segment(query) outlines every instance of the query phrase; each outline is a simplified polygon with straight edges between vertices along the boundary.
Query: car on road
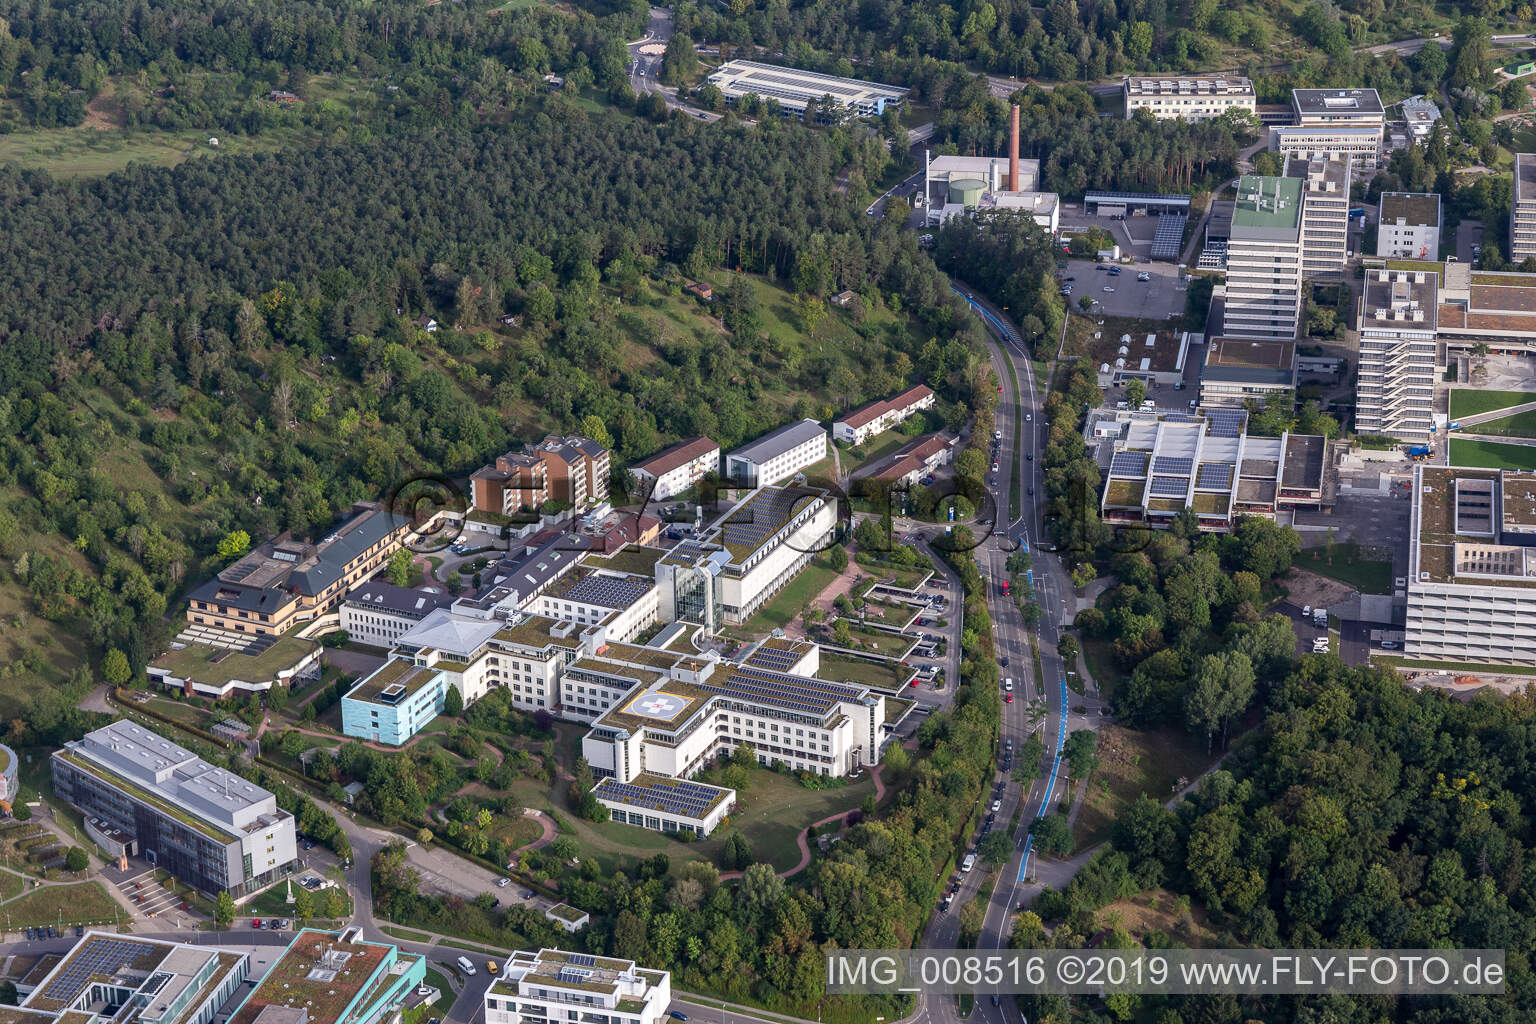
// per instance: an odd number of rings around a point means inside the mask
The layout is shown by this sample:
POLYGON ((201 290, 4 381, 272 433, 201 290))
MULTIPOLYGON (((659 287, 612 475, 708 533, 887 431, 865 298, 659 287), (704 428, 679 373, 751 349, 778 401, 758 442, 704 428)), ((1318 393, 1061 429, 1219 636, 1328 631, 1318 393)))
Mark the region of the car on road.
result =
POLYGON ((686 1022, 688 1019, 687 1015, 679 1011, 672 1010, 668 1012, 668 1016, 673 1019, 686 1022))
POLYGON ((1032 414, 1026 412, 1026 422, 1032 422, 1032 414))
POLYGON ((263 927, 262 923, 262 919, 258 918, 254 918, 252 921, 252 926, 253 930, 258 930, 263 927))
POLYGON ((496 961, 490 960, 486 962, 486 969, 488 974, 494 975, 498 973, 496 961))
POLYGON ((1115 292, 1115 288, 1107 285, 1103 287, 1102 291, 1107 293, 1111 293, 1115 292))
POLYGON ((1005 703, 1009 704, 1013 703, 1014 699, 1013 694, 1005 694, 1004 699, 1005 703))
POLYGON ((995 799, 991 805, 991 810, 994 814, 999 811, 1001 802, 1000 799, 995 799))
POLYGON ((1005 655, 1000 658, 1000 666, 1005 668, 1009 666, 1009 658, 1005 655))
POLYGON ((531 900, 535 899, 537 895, 535 891, 531 890, 525 890, 522 894, 522 898, 526 900, 531 900))
POLYGON ((1150 274, 1144 271, 1138 273, 1137 278, 1138 282, 1145 282, 1150 281, 1150 274))
POLYGON ((1033 487, 1031 486, 1027 488, 1028 496, 1033 496, 1033 487))

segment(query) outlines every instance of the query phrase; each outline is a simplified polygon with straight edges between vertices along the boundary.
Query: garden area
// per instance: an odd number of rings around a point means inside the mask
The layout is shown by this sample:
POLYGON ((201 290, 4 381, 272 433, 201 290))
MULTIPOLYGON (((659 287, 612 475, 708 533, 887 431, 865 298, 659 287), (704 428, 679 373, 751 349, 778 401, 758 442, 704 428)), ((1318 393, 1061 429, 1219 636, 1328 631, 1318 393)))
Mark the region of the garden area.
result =
POLYGON ((1365 594, 1387 595, 1392 592, 1392 564, 1390 551, 1352 542, 1342 542, 1304 549, 1296 556, 1295 563, 1297 567, 1346 584, 1365 594))
POLYGON ((1486 390, 1468 387, 1451 388, 1449 403, 1449 417, 1454 420, 1461 417, 1491 412, 1536 400, 1530 392, 1486 390))
POLYGON ((123 911, 98 881, 60 885, 46 885, 0 904, 0 913, 5 914, 10 930, 46 925, 63 926, 109 924, 115 926, 123 911))
POLYGON ((1481 468, 1501 468, 1536 471, 1536 446, 1479 441, 1462 438, 1452 438, 1450 442, 1450 460, 1452 465, 1481 468))

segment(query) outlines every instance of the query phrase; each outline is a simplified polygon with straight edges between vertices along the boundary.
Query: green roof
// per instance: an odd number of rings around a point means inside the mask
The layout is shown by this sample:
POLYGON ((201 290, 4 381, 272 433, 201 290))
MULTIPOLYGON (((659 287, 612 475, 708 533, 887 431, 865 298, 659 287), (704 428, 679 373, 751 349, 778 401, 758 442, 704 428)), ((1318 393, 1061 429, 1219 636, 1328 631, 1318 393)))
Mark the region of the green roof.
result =
POLYGON ((1233 216, 1233 228, 1293 230, 1299 226, 1301 214, 1301 179, 1251 175, 1243 175, 1239 182, 1233 216), (1252 197, 1257 192, 1260 200, 1255 202, 1252 197))
POLYGON ((189 679, 212 686, 221 686, 235 679, 253 683, 276 681, 279 672, 288 670, 315 650, 318 645, 313 641, 290 634, 281 637, 260 652, 253 655, 198 643, 189 643, 183 649, 170 651, 151 662, 153 666, 165 669, 178 679, 189 679))
POLYGON ((349 699, 376 703, 384 689, 398 684, 406 689, 401 699, 415 694, 440 674, 439 669, 419 666, 406 658, 395 658, 388 662, 373 674, 365 679, 346 695, 349 699))

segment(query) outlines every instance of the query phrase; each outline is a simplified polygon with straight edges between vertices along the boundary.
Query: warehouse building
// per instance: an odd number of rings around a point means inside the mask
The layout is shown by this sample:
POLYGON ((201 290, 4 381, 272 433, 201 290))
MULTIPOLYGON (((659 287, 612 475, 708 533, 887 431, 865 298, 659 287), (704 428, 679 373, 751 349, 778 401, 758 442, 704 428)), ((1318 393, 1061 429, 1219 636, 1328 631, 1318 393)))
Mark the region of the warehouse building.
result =
POLYGON ((728 105, 734 106, 745 96, 754 95, 760 99, 777 101, 781 115, 804 120, 808 109, 815 111, 812 120, 822 123, 839 121, 847 116, 877 116, 889 105, 900 104, 909 92, 907 88, 743 60, 736 60, 725 63, 708 77, 708 81, 720 89, 728 105))
POLYGON ((1442 661, 1536 666, 1536 475, 1526 471, 1420 466, 1414 467, 1404 651, 1409 657, 1442 661))
POLYGON ((51 757, 54 792, 86 816, 96 818, 123 832, 128 854, 138 856, 211 897, 224 890, 238 899, 256 892, 294 870, 297 860, 294 816, 278 808, 273 793, 200 759, 189 751, 132 722, 122 719, 68 743, 51 757))

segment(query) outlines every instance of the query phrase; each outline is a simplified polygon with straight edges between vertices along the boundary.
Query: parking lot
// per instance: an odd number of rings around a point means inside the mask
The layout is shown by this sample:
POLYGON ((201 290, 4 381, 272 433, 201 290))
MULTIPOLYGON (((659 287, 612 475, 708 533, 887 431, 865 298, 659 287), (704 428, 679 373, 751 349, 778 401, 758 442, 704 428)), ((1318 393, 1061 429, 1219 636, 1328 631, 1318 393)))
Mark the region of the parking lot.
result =
POLYGON ((1099 264, 1089 260, 1074 259, 1067 262, 1063 275, 1074 280, 1064 282, 1073 286, 1070 303, 1074 308, 1080 308, 1079 301, 1084 295, 1096 301, 1094 312, 1114 316, 1162 319, 1183 315, 1186 289, 1178 279, 1176 265, 1163 263, 1138 263, 1121 267, 1119 275, 1111 274, 1108 264, 1099 264), (1139 274, 1146 274, 1150 280, 1138 281, 1139 274))

